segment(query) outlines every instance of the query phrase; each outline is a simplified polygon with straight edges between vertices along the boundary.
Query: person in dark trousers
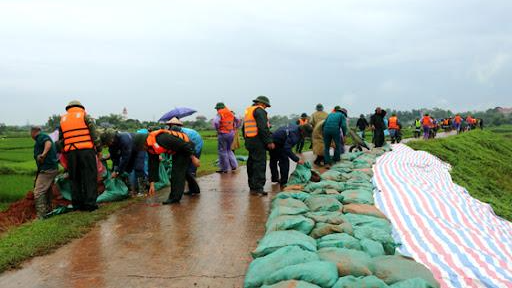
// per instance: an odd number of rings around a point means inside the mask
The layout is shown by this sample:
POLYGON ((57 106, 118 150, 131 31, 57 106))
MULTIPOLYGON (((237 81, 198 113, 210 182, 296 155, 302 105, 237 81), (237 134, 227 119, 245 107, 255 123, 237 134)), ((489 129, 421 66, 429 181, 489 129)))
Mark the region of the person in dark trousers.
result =
POLYGON ((327 166, 339 161, 342 151, 343 151, 341 145, 345 145, 342 142, 342 136, 347 134, 347 126, 346 117, 342 110, 341 106, 336 106, 333 111, 333 112, 329 114, 323 125, 324 151, 324 161, 327 166), (334 142, 334 154, 331 159, 330 152, 331 142, 334 142))
POLYGON ((73 100, 66 107, 67 114, 61 115, 59 137, 59 144, 68 161, 68 170, 69 178, 72 184, 72 205, 75 210, 92 211, 98 208, 96 203, 97 193, 97 153, 100 149, 100 142, 96 134, 95 126, 93 121, 87 114, 83 105, 79 101, 73 100))
POLYGON ((268 193, 264 191, 264 187, 266 180, 266 163, 267 157, 266 150, 273 150, 275 146, 271 137, 270 126, 265 108, 271 107, 269 99, 265 96, 259 96, 253 100, 253 105, 247 108, 245 112, 243 131, 245 142, 245 146, 249 153, 247 164, 248 182, 251 194, 267 195, 268 193))
POLYGON ((289 172, 289 165, 290 167, 289 158, 301 166, 305 161, 292 152, 292 148, 303 139, 310 136, 313 130, 311 124, 298 125, 291 125, 279 128, 271 135, 276 148, 270 151, 270 166, 272 183, 280 183, 282 189, 287 184, 289 172))
POLYGON ((480 130, 483 130, 484 126, 483 120, 484 119, 480 118, 478 119, 478 123, 480 130))
POLYGON ((37 219, 43 219, 48 213, 52 211, 52 193, 51 186, 58 173, 58 164, 56 148, 54 143, 48 135, 42 132, 40 127, 36 126, 31 128, 31 137, 35 140, 34 151, 34 160, 36 161, 37 169, 37 173, 33 190, 37 219))
MULTIPOLYGON (((305 125, 309 123, 309 118, 307 114, 306 113, 302 113, 300 118, 296 121, 296 124, 300 126, 305 125)), ((300 154, 302 153, 305 143, 305 138, 301 138, 303 139, 300 139, 296 146, 296 152, 300 154)))
POLYGON ((128 187, 130 187, 133 195, 142 196, 147 185, 147 181, 144 170, 146 153, 143 151, 137 150, 135 146, 135 137, 142 137, 142 134, 113 131, 112 129, 108 129, 100 135, 101 144, 109 148, 109 156, 113 164, 111 178, 121 177, 128 187), (136 181, 131 185, 127 175, 133 171, 135 172, 136 181))
MULTIPOLYGON (((200 159, 204 142, 200 134, 196 130, 189 128, 183 127, 183 123, 177 118, 174 118, 165 123, 169 125, 169 129, 171 130, 185 133, 194 144, 194 154, 197 159, 200 159)), ((200 194, 200 188, 195 178, 197 171, 197 167, 191 162, 187 170, 186 179, 188 186, 189 190, 183 193, 186 195, 195 195, 200 194)))
POLYGON ((369 123, 368 122, 363 114, 362 113, 356 123, 356 128, 357 126, 359 136, 361 137, 364 142, 365 134, 365 130, 369 127, 369 123))
POLYGON ((375 114, 372 115, 370 119, 370 125, 371 129, 373 132, 373 142, 375 147, 381 147, 383 146, 385 142, 385 138, 384 131, 386 127, 384 120, 387 112, 379 107, 378 106, 375 110, 375 114))
POLYGON ((146 150, 148 153, 149 183, 150 181, 149 195, 155 195, 154 183, 159 181, 159 169, 160 159, 159 155, 164 153, 172 155, 171 185, 168 199, 162 203, 163 205, 176 204, 180 202, 184 192, 187 173, 190 164, 199 167, 201 162, 195 155, 195 148, 193 143, 185 133, 171 130, 161 129, 146 134, 146 138, 141 145, 137 145, 139 150, 146 150))

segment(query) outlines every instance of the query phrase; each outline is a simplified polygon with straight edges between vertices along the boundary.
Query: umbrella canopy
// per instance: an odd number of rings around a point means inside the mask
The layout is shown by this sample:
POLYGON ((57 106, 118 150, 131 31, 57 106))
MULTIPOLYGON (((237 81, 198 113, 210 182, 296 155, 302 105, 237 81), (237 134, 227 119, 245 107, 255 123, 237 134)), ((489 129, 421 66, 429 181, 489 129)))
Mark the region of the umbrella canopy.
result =
POLYGON ((159 122, 164 122, 169 120, 175 117, 179 119, 189 116, 193 114, 198 111, 193 109, 185 107, 178 107, 164 114, 159 120, 159 122))

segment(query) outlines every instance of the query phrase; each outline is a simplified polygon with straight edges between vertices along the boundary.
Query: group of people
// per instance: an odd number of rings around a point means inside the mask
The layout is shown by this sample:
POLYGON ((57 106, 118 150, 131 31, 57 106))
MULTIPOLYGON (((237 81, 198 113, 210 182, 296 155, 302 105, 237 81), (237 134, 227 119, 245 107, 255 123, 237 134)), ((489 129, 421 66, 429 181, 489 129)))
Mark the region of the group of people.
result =
MULTIPOLYGON (((100 133, 96 128, 93 120, 79 101, 71 101, 66 107, 66 113, 61 116, 58 141, 54 141, 38 127, 32 127, 31 134, 35 141, 34 154, 38 169, 34 192, 37 214, 40 219, 50 211, 50 187, 58 173, 59 153, 65 159, 68 176, 72 184, 72 203, 74 209, 88 211, 97 210, 97 173, 99 160, 111 159, 113 164, 111 177, 124 180, 133 195, 155 194, 155 182, 160 180, 159 166, 163 157, 172 157, 170 192, 163 205, 179 203, 184 194, 193 195, 200 193, 200 188, 195 178, 204 143, 200 134, 195 130, 184 127, 179 118, 173 118, 166 122, 166 126, 151 130, 144 129, 135 133, 124 132, 108 129, 100 133), (108 147, 108 154, 102 152, 103 147, 108 147), (186 182, 190 190, 185 192, 186 182)), ((328 167, 340 160, 348 133, 348 111, 337 105, 329 112, 325 112, 323 104, 318 104, 310 117, 304 112, 296 122, 275 129, 272 133, 266 109, 271 107, 269 97, 259 95, 246 110, 241 119, 221 101, 214 108, 218 112, 213 121, 213 127, 217 133, 219 168, 217 172, 223 174, 237 170, 238 164, 234 152, 240 146, 238 132, 242 132, 248 154, 247 164, 248 184, 251 194, 268 195, 264 188, 266 180, 267 151, 270 157, 269 164, 272 182, 284 186, 288 181, 290 160, 300 164, 304 163, 303 153, 305 138, 311 138, 311 148, 316 157, 314 164, 328 167)), ((392 143, 400 142, 402 125, 395 113, 386 119, 386 112, 378 106, 368 122, 362 114, 357 121, 356 128, 360 138, 364 139, 367 128, 372 131, 374 147, 382 147, 385 142, 385 130, 389 131, 392 143)), ((429 138, 440 125, 451 126, 458 131, 475 128, 479 124, 481 129, 484 123, 469 116, 464 120, 460 115, 438 121, 426 114, 421 119, 417 118, 414 125, 416 129, 423 129, 424 137, 429 138)))

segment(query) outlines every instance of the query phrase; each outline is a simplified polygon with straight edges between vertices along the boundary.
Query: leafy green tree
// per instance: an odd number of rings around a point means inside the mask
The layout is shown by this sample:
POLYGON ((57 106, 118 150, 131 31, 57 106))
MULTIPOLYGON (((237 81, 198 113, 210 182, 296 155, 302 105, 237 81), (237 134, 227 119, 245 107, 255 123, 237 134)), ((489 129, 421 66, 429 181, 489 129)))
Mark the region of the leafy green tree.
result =
POLYGON ((59 127, 60 125, 60 115, 54 114, 48 118, 48 119, 45 125, 45 129, 48 131, 53 131, 59 127))

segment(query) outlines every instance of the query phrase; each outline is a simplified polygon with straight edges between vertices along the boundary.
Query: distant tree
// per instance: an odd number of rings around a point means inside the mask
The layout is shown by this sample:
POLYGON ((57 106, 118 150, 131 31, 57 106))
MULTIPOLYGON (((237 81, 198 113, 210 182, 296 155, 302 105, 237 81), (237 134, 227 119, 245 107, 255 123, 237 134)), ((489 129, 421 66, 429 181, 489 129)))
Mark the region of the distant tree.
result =
POLYGON ((7 127, 4 123, 0 123, 0 135, 4 135, 7 131, 7 127))
POLYGON ((60 125, 60 115, 54 114, 48 118, 48 119, 45 125, 45 129, 48 131, 53 131, 59 127, 60 125))

